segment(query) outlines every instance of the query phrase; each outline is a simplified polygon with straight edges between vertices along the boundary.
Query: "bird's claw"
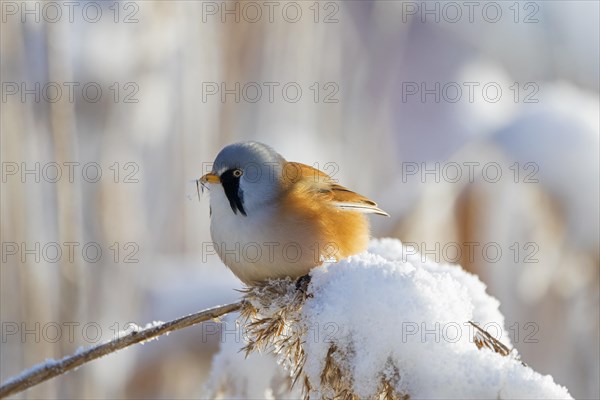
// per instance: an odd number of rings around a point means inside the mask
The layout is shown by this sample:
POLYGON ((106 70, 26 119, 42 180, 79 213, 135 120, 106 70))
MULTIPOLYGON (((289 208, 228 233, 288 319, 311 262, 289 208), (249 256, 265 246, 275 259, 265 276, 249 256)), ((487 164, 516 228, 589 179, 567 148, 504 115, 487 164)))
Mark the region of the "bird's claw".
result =
POLYGON ((296 282, 296 289, 306 295, 307 294, 308 284, 309 286, 311 279, 311 275, 310 277, 309 273, 298 278, 296 282))

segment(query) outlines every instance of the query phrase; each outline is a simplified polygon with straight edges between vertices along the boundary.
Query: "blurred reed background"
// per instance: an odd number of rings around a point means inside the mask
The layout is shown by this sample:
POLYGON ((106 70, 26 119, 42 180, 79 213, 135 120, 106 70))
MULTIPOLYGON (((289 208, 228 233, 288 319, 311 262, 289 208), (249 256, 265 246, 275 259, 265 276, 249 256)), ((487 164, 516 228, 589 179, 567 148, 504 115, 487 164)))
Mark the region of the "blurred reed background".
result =
MULTIPOLYGON (((1 55, 2 256, 0 317, 2 324, 1 381, 47 358, 58 358, 111 337, 131 320, 138 323, 169 319, 237 298, 240 285, 205 245, 210 242, 207 195, 197 199, 195 183, 222 146, 241 139, 267 142, 289 159, 321 167, 344 184, 378 201, 393 217, 373 219, 373 236, 395 236, 442 262, 454 262, 479 275, 502 304, 511 339, 529 365, 566 386, 576 398, 599 398, 599 100, 599 5, 594 1, 426 3, 393 1, 297 2, 213 2, 189 1, 89 2, 2 2, 1 55)), ((212 356, 219 347, 219 335, 206 326, 192 328, 109 357, 23 393, 15 398, 202 398, 212 356)))

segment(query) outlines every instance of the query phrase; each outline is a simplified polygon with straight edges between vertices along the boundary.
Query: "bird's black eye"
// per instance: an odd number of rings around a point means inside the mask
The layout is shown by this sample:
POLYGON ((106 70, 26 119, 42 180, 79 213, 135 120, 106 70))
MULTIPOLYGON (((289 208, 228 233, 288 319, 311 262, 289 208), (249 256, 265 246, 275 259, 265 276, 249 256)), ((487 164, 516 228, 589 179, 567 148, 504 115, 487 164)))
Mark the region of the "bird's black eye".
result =
POLYGON ((243 171, 240 169, 234 169, 232 173, 234 177, 238 178, 242 176, 243 175, 243 171))

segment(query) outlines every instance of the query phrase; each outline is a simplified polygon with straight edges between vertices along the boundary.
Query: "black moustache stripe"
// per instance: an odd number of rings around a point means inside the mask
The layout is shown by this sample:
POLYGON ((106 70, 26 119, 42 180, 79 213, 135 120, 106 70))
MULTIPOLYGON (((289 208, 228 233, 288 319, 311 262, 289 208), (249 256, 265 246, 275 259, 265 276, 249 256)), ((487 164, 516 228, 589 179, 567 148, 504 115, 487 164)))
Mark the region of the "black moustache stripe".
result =
POLYGON ((243 191, 239 187, 239 182, 240 178, 233 175, 233 170, 227 170, 221 175, 220 179, 226 195, 230 203, 230 206, 235 214, 237 214, 238 209, 243 216, 247 215, 244 209, 243 204, 243 191))

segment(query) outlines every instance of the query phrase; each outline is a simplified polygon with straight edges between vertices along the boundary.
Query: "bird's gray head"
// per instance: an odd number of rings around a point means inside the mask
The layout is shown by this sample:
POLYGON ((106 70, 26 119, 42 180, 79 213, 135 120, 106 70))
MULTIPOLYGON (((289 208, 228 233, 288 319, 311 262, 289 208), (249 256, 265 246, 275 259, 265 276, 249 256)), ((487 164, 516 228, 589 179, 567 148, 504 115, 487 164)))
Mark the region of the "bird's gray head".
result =
MULTIPOLYGON (((261 143, 251 141, 231 144, 221 150, 214 161, 212 172, 203 176, 201 180, 222 188, 213 188, 218 191, 223 190, 231 208, 234 213, 240 212, 244 216, 251 212, 258 207, 270 201, 279 193, 280 185, 280 180, 285 159, 270 147, 261 143)), ((214 197, 211 193, 211 205, 214 197)))

